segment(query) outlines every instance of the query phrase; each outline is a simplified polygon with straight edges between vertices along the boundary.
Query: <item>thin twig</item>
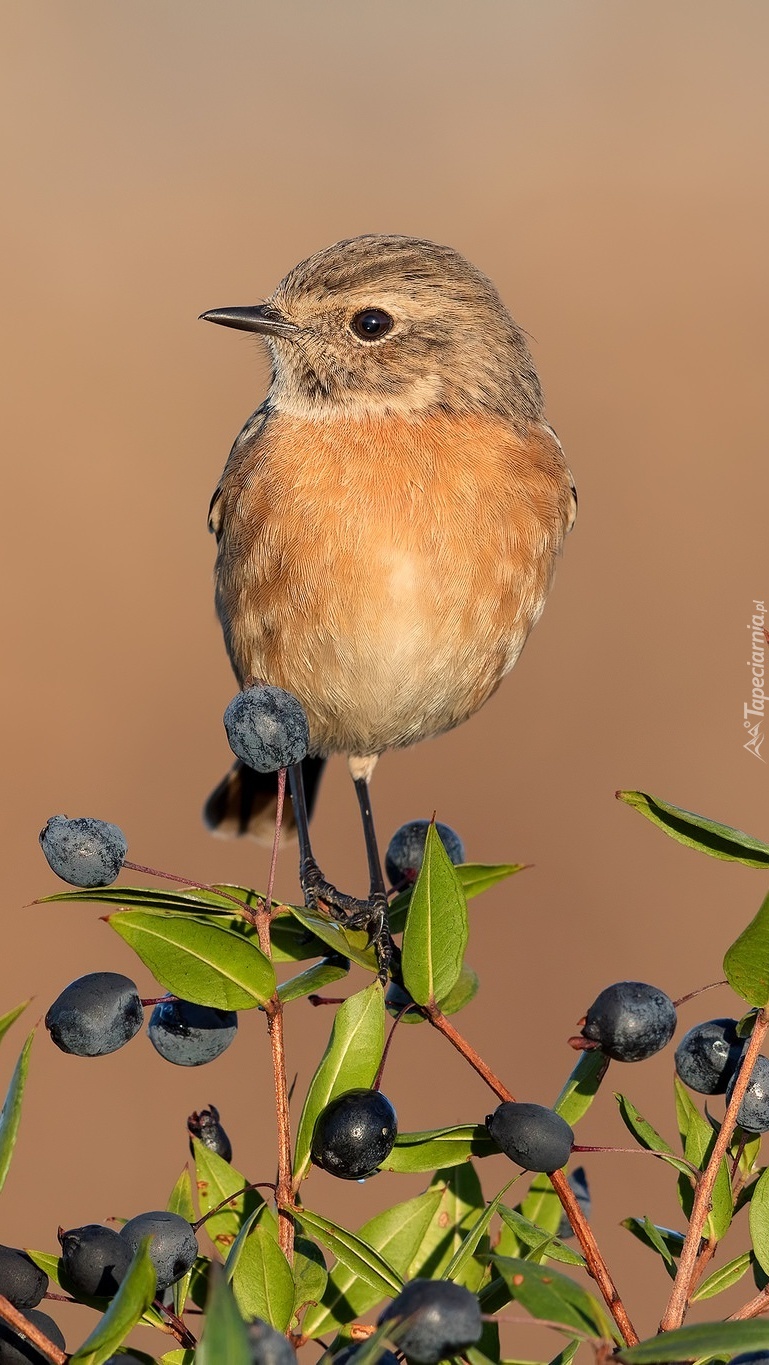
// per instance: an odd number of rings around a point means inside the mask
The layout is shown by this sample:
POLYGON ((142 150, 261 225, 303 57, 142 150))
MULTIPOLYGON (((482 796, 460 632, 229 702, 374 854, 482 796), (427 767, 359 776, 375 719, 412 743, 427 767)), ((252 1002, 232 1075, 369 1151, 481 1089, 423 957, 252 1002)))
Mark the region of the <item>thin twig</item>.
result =
POLYGON ((769 1311, 769 1286, 728 1317, 725 1321, 734 1321, 749 1320, 769 1311))
MULTIPOLYGON (((618 1292, 598 1246, 591 1228, 563 1171, 558 1170, 549 1175, 549 1179, 583 1251, 589 1273, 595 1281, 627 1346, 635 1345, 639 1339, 618 1292)), ((437 1006, 425 1006, 423 1011, 428 1020, 447 1038, 503 1102, 514 1100, 514 1096, 501 1082, 467 1041, 448 1021, 437 1006)))
POLYGON ((729 1148, 736 1124, 737 1114, 748 1086, 755 1062, 769 1027, 769 1013, 764 1008, 758 1012, 751 1038, 743 1057, 726 1112, 707 1164, 697 1184, 687 1234, 682 1248, 677 1272, 670 1298, 660 1324, 660 1331, 674 1330, 682 1324, 691 1295, 704 1225, 710 1211, 713 1189, 721 1163, 729 1148))
POLYGON ((11 1304, 5 1296, 0 1293, 0 1316, 14 1331, 34 1345, 43 1356, 54 1365, 66 1365, 69 1357, 21 1312, 11 1304))
POLYGON ((124 868, 183 885, 187 887, 210 892, 236 905, 240 913, 251 923, 255 925, 257 921, 255 911, 239 898, 210 884, 199 882, 189 878, 125 860, 123 864, 124 868))

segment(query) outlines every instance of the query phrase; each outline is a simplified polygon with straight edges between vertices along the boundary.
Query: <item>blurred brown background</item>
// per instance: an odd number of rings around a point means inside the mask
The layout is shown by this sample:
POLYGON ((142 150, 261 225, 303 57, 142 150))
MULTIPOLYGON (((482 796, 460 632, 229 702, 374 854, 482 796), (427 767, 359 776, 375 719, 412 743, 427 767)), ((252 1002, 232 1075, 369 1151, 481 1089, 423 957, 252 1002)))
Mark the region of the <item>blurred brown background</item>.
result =
MULTIPOLYGON (((296 261, 337 238, 379 229, 450 242, 490 275, 533 342, 553 421, 576 476, 582 506, 548 607, 517 668, 487 708, 460 731, 379 764, 373 794, 383 844, 401 821, 433 813, 457 827, 473 860, 521 860, 535 867, 474 905, 470 956, 483 985, 462 1023, 468 1036, 519 1096, 550 1103, 574 1060, 565 1040, 599 988, 624 976, 654 981, 676 996, 719 977, 723 950, 760 904, 766 878, 678 847, 613 799, 616 787, 639 787, 767 838, 768 771, 742 747, 751 602, 768 597, 766 411, 759 389, 767 364, 767 7, 759 1, 617 4, 612 0, 446 0, 440 4, 200 0, 6 0, 2 10, 4 372, 7 401, 4 474, 4 921, 0 1012, 32 994, 35 1020, 70 979, 92 969, 127 970, 151 994, 150 977, 91 907, 23 907, 58 886, 38 850, 37 832, 51 812, 101 815, 126 829, 132 858, 201 879, 265 884, 267 852, 212 840, 200 824, 201 801, 229 763, 220 716, 234 689, 213 609, 206 509, 232 439, 265 392, 266 364, 256 342, 197 323, 204 308, 259 301, 296 261)), ((206 1072, 169 1068, 141 1036, 114 1057, 88 1062, 58 1054, 42 1030, 35 1046, 19 1145, 2 1201, 1 1240, 54 1249, 56 1228, 163 1205, 186 1157, 185 1115, 214 1100, 234 1140, 236 1163, 256 1180, 275 1170, 269 1060, 262 1018, 243 1015, 237 1044, 206 1072)), ((668 1288, 659 1266, 617 1224, 630 1212, 681 1224, 667 1173, 642 1157, 588 1157, 597 1231, 640 1330, 653 1331, 668 1288)), ((405 1129, 482 1119, 494 1100, 427 1027, 396 1040, 385 1083, 405 1129)), ((352 787, 339 760, 330 765, 314 826, 328 874, 352 890, 365 884, 352 787)), ((671 1053, 615 1075, 579 1132, 583 1142, 624 1141, 608 1091, 621 1087, 672 1136, 671 1053)), ((418 1191, 420 1179, 347 1187, 316 1173, 306 1202, 357 1227, 378 1208, 418 1191)), ((330 1023, 301 1002, 289 1011, 290 1064, 304 1090, 330 1023)), ((737 1006, 724 990, 683 1009, 680 1029, 737 1006)), ((57 1313, 74 1346, 93 1318, 62 1307, 57 1313)), ((519 1333, 510 1350, 556 1352, 557 1342, 519 1333)), ((24 1032, 17 1024, 0 1058, 4 1086, 24 1032)), ((279 867, 279 893, 297 893, 291 852, 279 867)), ((484 1170, 489 1196, 508 1176, 492 1162, 484 1170)))

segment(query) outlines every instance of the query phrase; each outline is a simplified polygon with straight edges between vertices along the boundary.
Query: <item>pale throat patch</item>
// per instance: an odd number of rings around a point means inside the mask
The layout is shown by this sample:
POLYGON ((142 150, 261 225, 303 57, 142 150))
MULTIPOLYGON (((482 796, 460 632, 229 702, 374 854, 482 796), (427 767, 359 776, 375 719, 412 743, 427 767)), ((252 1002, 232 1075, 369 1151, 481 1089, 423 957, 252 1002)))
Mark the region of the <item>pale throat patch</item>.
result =
POLYGON ((443 389, 441 377, 434 373, 418 377, 396 394, 388 395, 376 392, 351 394, 338 400, 324 396, 308 398, 296 384, 287 383, 281 374, 276 377, 269 396, 271 407, 284 415, 302 420, 324 421, 332 417, 364 418, 389 414, 397 415, 406 419, 419 417, 440 401, 443 389))

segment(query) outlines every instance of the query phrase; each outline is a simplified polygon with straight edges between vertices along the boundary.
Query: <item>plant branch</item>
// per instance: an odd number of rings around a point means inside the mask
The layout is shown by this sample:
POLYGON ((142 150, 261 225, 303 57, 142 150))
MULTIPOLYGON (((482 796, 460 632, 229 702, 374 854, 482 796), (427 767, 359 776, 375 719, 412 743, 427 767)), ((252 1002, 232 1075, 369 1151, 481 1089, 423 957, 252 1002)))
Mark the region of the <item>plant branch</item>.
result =
POLYGON ((232 903, 238 907, 239 913, 251 923, 255 925, 257 921, 256 913, 244 901, 228 892, 207 884, 161 870, 139 864, 125 859, 122 867, 138 872, 183 885, 186 887, 211 892, 232 903))
MULTIPOLYGON (((285 1060, 285 1050, 283 1024, 283 1007, 276 988, 275 993, 264 1006, 271 1046, 275 1095, 278 1148, 278 1175, 276 1191, 278 1219, 279 1245, 289 1263, 293 1263, 295 1225, 290 1210, 293 1193, 289 1099, 285 1060)), ((262 951, 271 959, 270 927, 272 898, 286 786, 286 771, 282 768, 278 774, 278 792, 275 831, 268 884, 264 903, 256 912, 257 933, 262 951)))
POLYGON ((703 1228, 711 1207, 712 1193, 720 1165, 730 1146, 736 1123, 736 1118, 750 1079, 755 1062, 769 1027, 769 1013, 763 1008, 757 1015, 750 1041, 743 1057, 726 1112, 707 1164, 697 1184, 687 1234, 682 1248, 677 1272, 670 1298, 660 1324, 660 1331, 674 1330, 682 1324, 688 1305, 696 1273, 703 1228))
POLYGON ((0 1316, 14 1331, 34 1345, 39 1352, 53 1365, 67 1365, 68 1355, 56 1345, 20 1311, 12 1305, 6 1297, 0 1294, 0 1316))
POLYGON ((162 1299, 159 1297, 154 1300, 153 1306, 166 1323, 168 1332, 178 1340, 183 1349, 193 1350, 197 1344, 197 1340, 184 1323, 168 1306, 164 1305, 162 1299))
MULTIPOLYGON (((559 1170, 548 1175, 552 1186, 567 1216, 587 1262, 588 1272, 595 1281, 627 1346, 635 1345, 639 1340, 598 1246, 591 1228, 563 1171, 559 1170)), ((503 1102, 514 1100, 514 1096, 495 1075, 475 1050, 449 1022, 436 1005, 422 1007, 428 1021, 447 1038, 503 1102)))
POLYGON ((734 1321, 749 1320, 769 1311, 769 1286, 728 1317, 725 1321, 734 1321))

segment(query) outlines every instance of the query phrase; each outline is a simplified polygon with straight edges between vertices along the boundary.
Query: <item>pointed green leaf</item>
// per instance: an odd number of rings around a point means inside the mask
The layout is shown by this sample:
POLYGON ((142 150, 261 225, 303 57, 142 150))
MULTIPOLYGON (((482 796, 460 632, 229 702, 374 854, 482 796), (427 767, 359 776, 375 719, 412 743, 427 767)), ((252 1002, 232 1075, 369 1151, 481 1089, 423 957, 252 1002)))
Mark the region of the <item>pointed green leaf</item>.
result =
POLYGON ((156 1276, 148 1251, 151 1239, 143 1238, 134 1256, 130 1266, 107 1310, 94 1330, 71 1358, 72 1365, 103 1365, 122 1343, 153 1302, 156 1290, 156 1276))
MULTIPOLYGON (((298 1322, 297 1315, 306 1310, 304 1322, 310 1312, 319 1309, 328 1285, 329 1276, 323 1254, 314 1242, 301 1236, 295 1237, 293 1272, 295 1287, 292 1321, 292 1327, 296 1327, 298 1322)), ((307 1332, 302 1323, 303 1335, 308 1336, 313 1334, 307 1332)))
POLYGON ((408 1268, 405 1279, 422 1278, 437 1279, 442 1278, 449 1264, 484 1208, 484 1198, 478 1175, 470 1161, 457 1166, 436 1170, 427 1193, 439 1192, 440 1200, 426 1232, 414 1254, 408 1268))
MULTIPOLYGON (((252 1189, 243 1192, 248 1182, 246 1177, 197 1139, 193 1138, 198 1199, 202 1216, 208 1214, 225 1200, 231 1201, 205 1220, 203 1229, 224 1259, 228 1256, 230 1249, 246 1219, 257 1209, 263 1208, 265 1202, 260 1193, 252 1189)), ((269 1209, 267 1213, 271 1218, 277 1237, 277 1222, 269 1209)))
MULTIPOLYGON (((31 905, 59 902, 104 904, 122 907, 143 908, 150 910, 166 909, 171 911, 212 913, 225 912, 231 916, 237 909, 232 900, 222 895, 213 887, 209 890, 193 888, 176 892, 161 888, 111 886, 98 888, 82 888, 75 891, 61 892, 38 898, 31 905)), ((252 908, 259 898, 253 893, 238 887, 225 888, 238 900, 242 900, 247 908, 252 908)))
POLYGON ((769 896, 767 896, 753 920, 727 951, 724 960, 724 973, 732 989, 752 1006, 763 1007, 769 1000, 769 896))
MULTIPOLYGON (((192 1224, 197 1220, 193 1201, 191 1176, 188 1167, 185 1165, 169 1198, 166 1210, 176 1213, 192 1224)), ((172 1287, 174 1310, 178 1317, 182 1316, 189 1291, 193 1270, 192 1266, 172 1287)))
POLYGON ((160 1365, 194 1365, 195 1353, 193 1350, 188 1350, 181 1349, 177 1350, 173 1350, 160 1357, 160 1365))
POLYGON ((402 1279, 384 1257, 362 1239, 331 1221, 303 1208, 292 1208, 291 1212, 304 1228, 305 1232, 327 1247, 336 1258, 378 1291, 379 1296, 388 1296, 399 1293, 404 1284, 402 1279))
POLYGON ((685 1240, 683 1234, 654 1224, 646 1217, 640 1218, 630 1217, 623 1220, 621 1224, 635 1236, 641 1243, 661 1256, 671 1278, 675 1278, 676 1270, 675 1258, 679 1257, 685 1240))
POLYGON ((350 960, 336 956, 326 957, 301 973, 283 982, 278 988, 278 997, 284 1006, 294 999, 301 998, 320 990, 332 982, 348 974, 350 969, 350 960))
POLYGON ((754 1187, 749 1207, 749 1222, 751 1238, 756 1259, 763 1270, 769 1274, 769 1168, 763 1173, 754 1187))
POLYGON ((378 980, 349 998, 337 1009, 328 1046, 308 1089, 297 1132, 294 1171, 295 1185, 304 1176, 310 1164, 310 1153, 313 1131, 319 1114, 336 1096, 354 1088, 370 1088, 376 1075, 383 1051, 385 1014, 383 989, 378 980))
POLYGON ((507 1191, 520 1177, 515 1175, 480 1213, 472 1227, 468 1230, 458 1248, 440 1277, 445 1280, 456 1281, 460 1279, 461 1273, 472 1258, 483 1240, 484 1245, 481 1250, 488 1251, 489 1240, 486 1234, 493 1218, 499 1208, 503 1196, 507 1191))
POLYGON ((554 1109, 568 1123, 573 1127, 589 1108, 608 1069, 609 1059, 597 1049, 581 1053, 578 1060, 555 1102, 554 1109))
POLYGON ((402 968, 405 987, 417 1003, 423 1005, 433 1004, 448 995, 459 978, 468 937, 467 905, 459 878, 432 823, 428 828, 423 861, 413 892, 403 937, 402 968))
POLYGON ((738 862, 751 867, 769 869, 769 845, 737 829, 724 825, 668 803, 640 791, 619 791, 616 797, 629 805, 661 828, 676 841, 720 859, 738 862))
POLYGON ((615 1092, 614 1096, 617 1101, 621 1118, 627 1128, 637 1139, 641 1147, 647 1150, 658 1151, 673 1155, 673 1149, 652 1125, 642 1117, 640 1113, 628 1098, 619 1092, 615 1092))
POLYGON ((549 1365, 570 1365, 579 1347, 582 1343, 577 1339, 567 1344, 549 1363, 549 1365))
POLYGON ((242 1316, 249 1321, 258 1316, 282 1333, 287 1329, 292 1314, 294 1301, 294 1281, 291 1268, 272 1231, 264 1222, 266 1209, 256 1211, 244 1225, 232 1247, 224 1268, 242 1316))
MULTIPOLYGON (((716 1134, 694 1105, 679 1078, 674 1078, 677 1110, 681 1116, 681 1126, 685 1129, 684 1156, 700 1170, 705 1168, 716 1139, 716 1134)), ((704 1235, 720 1240, 728 1228, 731 1221, 733 1204, 728 1164, 725 1158, 720 1165, 713 1189, 710 1213, 706 1221, 704 1235)), ((694 1195, 691 1174, 682 1173, 678 1183, 679 1200, 686 1215, 690 1216, 694 1195)))
POLYGON ((28 1073, 30 1052, 35 1032, 34 1029, 27 1037, 15 1067, 0 1115, 0 1190, 5 1183, 18 1134, 23 1096, 28 1073))
POLYGON ((212 1268, 210 1295, 206 1307, 205 1326, 201 1340, 194 1354, 195 1365, 243 1365, 251 1365, 252 1357, 245 1325, 239 1311, 231 1288, 217 1265, 212 1268))
POLYGON ((410 1133, 400 1133, 390 1154, 381 1166, 382 1170, 403 1173, 414 1173, 432 1171, 439 1167, 446 1168, 469 1160, 471 1156, 483 1157, 498 1154, 499 1150, 490 1137, 485 1125, 460 1125, 456 1127, 410 1133))
POLYGON ((543 1251, 548 1258, 566 1264, 584 1267, 586 1263, 583 1256, 566 1245, 562 1240, 533 1223, 516 1210, 502 1206, 499 1211, 503 1221, 513 1233, 516 1239, 525 1246, 535 1252, 543 1251))
MULTIPOLYGON (((456 983, 447 996, 438 1002, 441 1012, 447 1016, 457 1013, 469 1003, 477 994, 480 984, 477 974, 468 963, 464 962, 456 983)), ((409 1025, 427 1023, 427 1017, 416 1003, 404 1013, 400 1013, 411 999, 407 992, 391 986, 386 996, 386 1006, 388 1014, 394 1018, 400 1016, 402 1022, 409 1025)))
POLYGON ((318 912, 301 907, 286 907, 291 915, 306 931, 340 956, 348 958, 371 972, 378 972, 378 964, 374 950, 369 944, 368 934, 364 931, 350 930, 341 924, 318 912))
POLYGON ((659 1334, 632 1347, 622 1347, 617 1353, 617 1358, 629 1365, 662 1365, 668 1362, 687 1361, 702 1357, 709 1358, 717 1355, 728 1358, 739 1353, 769 1350, 769 1320, 700 1323, 659 1334))
POLYGON ((751 1256, 750 1252, 745 1252, 724 1265, 712 1273, 700 1286, 692 1296, 693 1301, 698 1301, 710 1298, 730 1288, 741 1279, 750 1267, 751 1263, 751 1256))
POLYGON ((108 923, 126 941, 161 984, 184 1000, 225 1010, 249 1009, 265 1003, 275 991, 275 977, 272 964, 252 940, 215 920, 160 911, 129 910, 117 912, 108 917, 108 923))
POLYGON ((2 1016, 0 1016, 0 1041, 3 1038, 17 1018, 20 1016, 30 1003, 29 999, 12 1009, 2 1016))
MULTIPOLYGON (((441 1204, 443 1191, 432 1187, 423 1194, 380 1213, 358 1230, 357 1237, 381 1254, 397 1274, 405 1279, 412 1259, 422 1245, 441 1204)), ((357 1278, 355 1272, 339 1261, 331 1270, 321 1304, 309 1310, 304 1319, 303 1331, 308 1337, 317 1338, 353 1321, 369 1311, 381 1298, 380 1290, 357 1278)))
MULTIPOLYGON (((467 902, 488 889, 527 868, 525 864, 511 864, 489 865, 473 863, 456 865, 456 872, 467 902)), ((391 932, 396 933, 402 932, 406 919, 413 889, 411 887, 396 896, 391 902, 389 914, 391 932)))
POLYGON ((560 1323, 564 1326, 590 1336, 598 1336, 611 1339, 613 1333, 602 1307, 597 1300, 573 1280, 553 1270, 550 1266, 544 1267, 525 1260, 494 1256, 492 1260, 504 1278, 513 1298, 520 1302, 533 1317, 560 1323))

